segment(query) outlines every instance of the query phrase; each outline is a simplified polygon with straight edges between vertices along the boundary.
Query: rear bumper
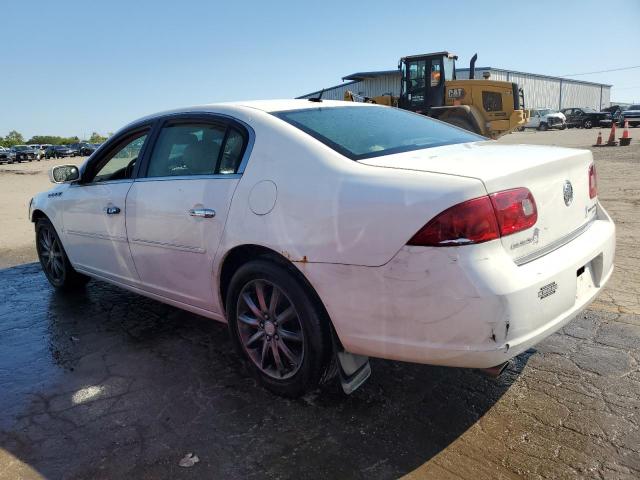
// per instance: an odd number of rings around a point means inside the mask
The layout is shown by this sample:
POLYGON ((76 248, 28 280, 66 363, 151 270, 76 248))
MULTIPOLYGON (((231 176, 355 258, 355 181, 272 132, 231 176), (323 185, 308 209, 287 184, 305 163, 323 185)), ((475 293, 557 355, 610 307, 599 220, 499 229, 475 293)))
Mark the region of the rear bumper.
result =
POLYGON ((443 248, 405 247, 386 265, 379 267, 365 267, 308 263, 298 265, 318 292, 327 309, 338 335, 346 350, 353 353, 395 360, 460 367, 485 368, 499 364, 523 352, 564 326, 590 304, 610 278, 615 250, 615 225, 599 205, 597 218, 586 231, 569 243, 542 257, 518 267, 497 241, 472 246, 443 248), (584 273, 578 278, 577 273, 583 269, 584 273))

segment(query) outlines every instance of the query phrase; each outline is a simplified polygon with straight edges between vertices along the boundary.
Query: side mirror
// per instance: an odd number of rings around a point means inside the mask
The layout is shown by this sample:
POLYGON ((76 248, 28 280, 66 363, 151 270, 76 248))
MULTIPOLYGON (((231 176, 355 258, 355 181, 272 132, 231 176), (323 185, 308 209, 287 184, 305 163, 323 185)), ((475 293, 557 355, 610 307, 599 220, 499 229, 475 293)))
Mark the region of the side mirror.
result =
POLYGON ((79 170, 76 166, 72 165, 60 165, 52 168, 49 173, 49 178, 52 183, 59 184, 70 183, 76 181, 80 179, 80 174, 79 170))

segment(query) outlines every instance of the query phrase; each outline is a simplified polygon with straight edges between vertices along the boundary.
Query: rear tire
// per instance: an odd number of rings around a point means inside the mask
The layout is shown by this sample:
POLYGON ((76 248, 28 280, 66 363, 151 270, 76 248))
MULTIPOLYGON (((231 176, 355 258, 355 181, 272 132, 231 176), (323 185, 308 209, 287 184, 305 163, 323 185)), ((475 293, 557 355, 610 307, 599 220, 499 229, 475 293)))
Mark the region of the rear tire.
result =
POLYGON ((585 129, 589 129, 593 128, 593 121, 589 119, 585 119, 583 123, 583 126, 585 129))
POLYGON ((323 312, 294 268, 269 259, 257 259, 242 265, 232 277, 227 293, 226 306, 229 331, 238 352, 243 356, 251 373, 264 387, 281 396, 296 397, 317 388, 331 361, 332 349, 330 328, 323 312))
POLYGON ((60 239, 51 222, 46 218, 42 218, 37 221, 35 228, 36 236, 36 247, 40 263, 44 273, 51 285, 58 289, 67 291, 77 289, 83 287, 90 279, 90 277, 77 272, 72 266, 63 247, 60 239))
POLYGON ((548 124, 545 122, 541 122, 538 128, 541 131, 547 131, 548 129, 548 124))

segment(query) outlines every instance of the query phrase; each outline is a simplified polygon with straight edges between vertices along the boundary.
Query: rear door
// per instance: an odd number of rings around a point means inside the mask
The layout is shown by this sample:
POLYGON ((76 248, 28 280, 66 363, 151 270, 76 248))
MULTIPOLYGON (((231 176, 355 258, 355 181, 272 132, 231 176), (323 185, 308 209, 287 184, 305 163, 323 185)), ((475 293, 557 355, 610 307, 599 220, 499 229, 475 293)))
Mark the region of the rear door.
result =
POLYGON ((130 248, 143 286, 148 291, 176 301, 211 311, 219 311, 213 263, 224 228, 233 195, 241 176, 241 164, 248 140, 248 130, 235 122, 219 118, 183 117, 167 120, 159 131, 142 177, 135 181, 127 198, 127 229, 130 248))

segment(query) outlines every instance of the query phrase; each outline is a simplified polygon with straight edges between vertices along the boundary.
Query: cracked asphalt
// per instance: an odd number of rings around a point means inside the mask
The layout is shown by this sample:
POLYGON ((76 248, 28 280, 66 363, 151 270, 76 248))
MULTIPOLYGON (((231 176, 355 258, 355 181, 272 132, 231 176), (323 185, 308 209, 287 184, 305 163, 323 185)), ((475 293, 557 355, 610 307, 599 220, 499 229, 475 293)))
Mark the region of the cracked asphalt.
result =
MULTIPOLYGON (((0 479, 71 478, 301 478, 346 478, 389 479, 400 477, 448 479, 559 478, 636 479, 640 477, 640 259, 637 248, 640 237, 640 149, 637 142, 627 149, 594 149, 600 181, 600 198, 618 226, 618 247, 615 276, 596 302, 564 329, 515 359, 502 377, 492 380, 473 371, 373 360, 371 380, 351 396, 345 397, 336 384, 297 400, 283 400, 257 386, 234 353, 225 326, 96 281, 90 283, 83 294, 65 295, 52 290, 36 264, 30 263, 0 270, 0 479), (190 468, 178 467, 179 460, 191 451, 201 460, 190 468)), ((500 141, 588 145, 597 132, 573 131, 511 134, 500 141)))

